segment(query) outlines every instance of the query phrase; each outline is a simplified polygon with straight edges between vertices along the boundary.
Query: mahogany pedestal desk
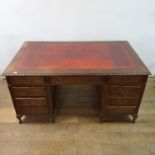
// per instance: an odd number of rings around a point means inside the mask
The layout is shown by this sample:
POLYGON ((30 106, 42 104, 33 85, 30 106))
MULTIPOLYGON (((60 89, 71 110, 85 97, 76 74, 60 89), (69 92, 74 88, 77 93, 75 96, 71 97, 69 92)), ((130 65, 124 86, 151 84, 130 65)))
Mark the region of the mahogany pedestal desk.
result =
POLYGON ((108 116, 113 115, 132 115, 134 122, 138 115, 138 112, 148 76, 150 73, 149 71, 137 55, 127 41, 101 41, 99 42, 25 42, 15 57, 4 72, 3 75, 6 76, 9 89, 19 123, 23 122, 20 118, 24 115, 48 115, 51 120, 55 121, 55 103, 54 99, 55 87, 58 85, 70 85, 74 84, 93 85, 98 85, 101 99, 100 100, 100 105, 98 110, 99 116, 102 121, 108 116))

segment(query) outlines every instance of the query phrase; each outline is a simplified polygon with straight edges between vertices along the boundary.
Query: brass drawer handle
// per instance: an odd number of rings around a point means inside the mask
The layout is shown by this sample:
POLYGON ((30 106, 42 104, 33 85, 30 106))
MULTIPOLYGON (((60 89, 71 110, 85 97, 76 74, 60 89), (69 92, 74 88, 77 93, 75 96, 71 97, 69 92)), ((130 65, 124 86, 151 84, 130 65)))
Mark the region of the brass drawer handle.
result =
POLYGON ((32 101, 30 100, 28 100, 28 104, 31 105, 32 103, 32 101))
POLYGON ((27 90, 25 91, 26 95, 30 95, 31 94, 30 90, 27 90))
POLYGON ((117 102, 120 104, 126 105, 127 104, 127 100, 123 100, 119 99, 117 102))
POLYGON ((28 77, 26 81, 29 83, 32 83, 33 81, 31 77, 28 77))
POLYGON ((128 95, 129 91, 126 89, 122 90, 120 90, 120 94, 123 96, 124 96, 128 95))
POLYGON ((128 82, 132 80, 131 77, 120 77, 121 82, 128 82))

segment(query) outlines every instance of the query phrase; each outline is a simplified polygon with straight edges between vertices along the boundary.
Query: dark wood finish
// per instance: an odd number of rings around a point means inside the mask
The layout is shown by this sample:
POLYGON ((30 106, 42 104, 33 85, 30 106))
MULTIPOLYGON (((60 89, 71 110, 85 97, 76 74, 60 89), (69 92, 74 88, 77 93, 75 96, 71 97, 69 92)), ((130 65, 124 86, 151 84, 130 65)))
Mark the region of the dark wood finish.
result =
POLYGON ((38 114, 36 115, 43 114, 48 114, 48 108, 46 107, 17 107, 17 112, 22 114, 23 115, 35 115, 38 114))
POLYGON ((105 114, 111 115, 112 114, 134 114, 135 112, 136 106, 105 106, 104 109, 105 114))
POLYGON ((44 85, 45 83, 44 77, 12 77, 9 79, 10 83, 10 84, 17 85, 24 85, 28 86, 31 85, 29 86, 36 85, 34 86, 39 85, 44 85))
POLYGON ((47 99, 45 98, 15 98, 16 107, 17 106, 47 106, 47 99))
POLYGON ((109 76, 109 80, 107 82, 106 86, 103 86, 104 88, 102 92, 102 94, 103 98, 101 103, 103 108, 102 109, 102 113, 104 113, 104 116, 102 116, 101 120, 103 120, 105 119, 105 115, 114 115, 125 114, 129 114, 133 116, 133 122, 134 122, 138 115, 138 112, 142 97, 144 91, 147 78, 148 77, 144 75, 138 76, 125 76, 121 75, 123 76, 109 76))
POLYGON ((55 115, 54 100, 55 90, 55 86, 52 85, 51 87, 50 82, 50 77, 46 77, 45 80, 46 78, 46 85, 47 83, 46 88, 47 97, 49 105, 49 120, 53 122, 55 122, 55 115))
POLYGON ((108 87, 108 95, 111 97, 138 97, 140 95, 141 87, 137 86, 112 86, 108 87))
POLYGON ((109 85, 119 85, 117 86, 121 85, 125 85, 129 86, 132 85, 130 86, 135 85, 142 85, 140 84, 145 82, 145 76, 138 75, 134 76, 128 75, 124 75, 122 76, 110 76, 109 80, 108 84, 109 82, 109 85))
POLYGON ((46 92, 44 87, 14 87, 10 88, 12 89, 14 96, 19 97, 35 97, 46 96, 46 92))
POLYGON ((114 42, 25 42, 24 44, 3 74, 7 79, 9 89, 13 102, 19 123, 23 122, 20 118, 24 115, 40 115, 38 114, 48 115, 50 119, 54 122, 55 118, 55 89, 56 85, 70 85, 74 84, 79 85, 83 84, 86 85, 98 85, 101 101, 99 108, 99 116, 102 121, 106 119, 106 116, 113 115, 133 115, 133 123, 138 116, 138 112, 148 76, 150 72, 139 58, 127 41, 116 41, 114 42))
POLYGON ((75 76, 54 76, 50 78, 50 83, 52 84, 54 83, 56 85, 73 84, 75 85, 80 84, 91 84, 89 85, 94 84, 101 84, 105 81, 107 77, 101 76, 90 76, 86 75, 84 76, 79 75, 75 76))
POLYGON ((122 97, 124 98, 120 97, 109 97, 108 100, 108 105, 111 106, 136 106, 137 105, 139 101, 138 98, 132 97, 122 97))

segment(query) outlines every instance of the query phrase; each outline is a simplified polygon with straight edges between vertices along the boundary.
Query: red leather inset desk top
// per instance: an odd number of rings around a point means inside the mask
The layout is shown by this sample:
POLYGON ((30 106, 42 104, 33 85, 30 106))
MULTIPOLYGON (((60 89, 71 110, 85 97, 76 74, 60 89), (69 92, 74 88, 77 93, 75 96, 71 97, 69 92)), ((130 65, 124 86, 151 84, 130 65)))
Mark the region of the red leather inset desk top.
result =
POLYGON ((127 70, 131 71, 140 68, 140 61, 137 62, 137 57, 135 53, 133 54, 132 49, 127 42, 26 42, 5 72, 6 73, 22 74, 20 75, 27 74, 57 74, 84 74, 95 73, 99 74, 105 73, 116 72, 116 74, 121 72, 127 70))

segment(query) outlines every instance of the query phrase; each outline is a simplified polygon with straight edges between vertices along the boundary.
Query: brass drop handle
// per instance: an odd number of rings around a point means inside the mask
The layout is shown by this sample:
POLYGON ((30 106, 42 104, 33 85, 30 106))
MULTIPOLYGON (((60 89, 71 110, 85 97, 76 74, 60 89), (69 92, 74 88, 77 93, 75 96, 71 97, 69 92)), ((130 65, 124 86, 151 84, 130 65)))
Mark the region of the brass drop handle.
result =
POLYGON ((32 83, 32 78, 30 77, 28 77, 27 80, 28 83, 32 83))
POLYGON ((128 90, 126 89, 122 90, 120 90, 120 94, 124 96, 127 95, 128 95, 128 90))
POLYGON ((120 99, 119 98, 118 103, 121 104, 125 105, 127 102, 128 101, 120 99))
POLYGON ((26 89, 26 94, 29 95, 30 95, 30 90, 28 89, 26 89))
POLYGON ((128 77, 124 77, 120 76, 119 79, 121 82, 127 82, 131 81, 132 78, 130 76, 128 77))
POLYGON ((31 100, 28 100, 28 104, 31 105, 32 104, 31 100))

